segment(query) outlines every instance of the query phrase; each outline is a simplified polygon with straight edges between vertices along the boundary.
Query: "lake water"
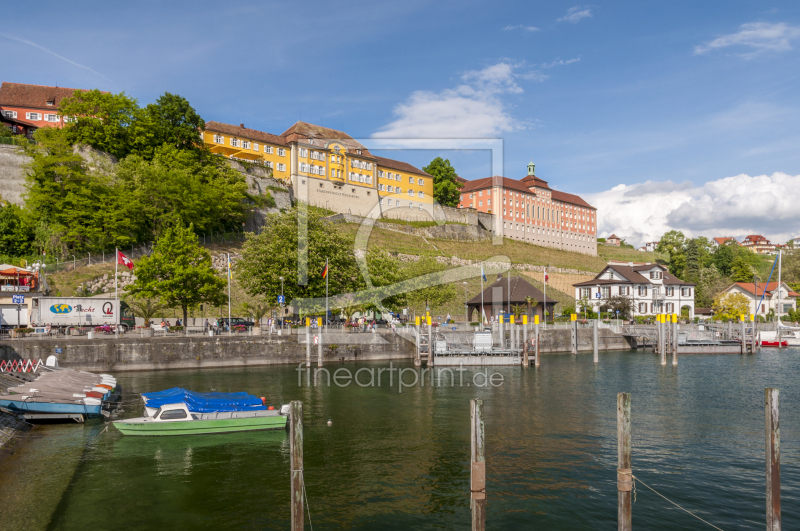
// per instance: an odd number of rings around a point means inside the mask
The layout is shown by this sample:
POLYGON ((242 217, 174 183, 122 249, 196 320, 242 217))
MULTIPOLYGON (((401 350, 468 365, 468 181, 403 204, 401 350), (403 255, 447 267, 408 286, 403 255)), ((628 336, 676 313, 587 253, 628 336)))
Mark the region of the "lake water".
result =
MULTIPOLYGON (((469 529, 469 399, 479 397, 485 399, 488 511, 488 529, 611 530, 616 524, 616 393, 632 392, 633 473, 668 497, 725 530, 763 528, 765 519, 764 387, 780 387, 783 529, 800 529, 798 504, 800 436, 800 349, 765 350, 756 356, 683 356, 677 369, 660 367, 655 355, 630 352, 602 354, 600 366, 593 365, 591 355, 544 355, 540 369, 496 368, 505 380, 497 387, 465 386, 475 375, 465 372, 464 386, 396 388, 383 381, 381 387, 299 387, 295 367, 131 373, 117 375, 125 391, 123 417, 140 416, 140 393, 181 385, 195 390, 246 391, 280 404, 296 398, 305 402, 305 479, 313 529, 469 529)), ((14 454, 0 462, 0 530, 288 529, 289 525, 289 463, 287 431, 170 438, 124 437, 102 420, 80 425, 56 425, 37 428, 14 454)), ((632 519, 637 529, 660 530, 709 528, 638 484, 632 519)), ((332 365, 331 369, 383 368, 387 363, 332 365)))

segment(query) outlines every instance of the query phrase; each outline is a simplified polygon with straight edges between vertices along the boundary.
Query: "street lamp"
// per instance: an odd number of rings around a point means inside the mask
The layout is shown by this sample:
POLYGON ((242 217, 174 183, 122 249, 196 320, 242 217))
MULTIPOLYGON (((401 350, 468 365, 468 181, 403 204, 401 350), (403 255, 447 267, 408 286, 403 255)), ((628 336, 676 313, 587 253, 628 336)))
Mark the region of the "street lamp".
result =
POLYGON ((469 324, 468 313, 467 292, 467 282, 463 282, 464 287, 465 291, 465 329, 469 330, 468 329, 469 324))
POLYGON ((279 277, 281 282, 281 330, 283 329, 285 314, 284 309, 283 311, 284 303, 284 277, 280 276, 282 277, 279 277))

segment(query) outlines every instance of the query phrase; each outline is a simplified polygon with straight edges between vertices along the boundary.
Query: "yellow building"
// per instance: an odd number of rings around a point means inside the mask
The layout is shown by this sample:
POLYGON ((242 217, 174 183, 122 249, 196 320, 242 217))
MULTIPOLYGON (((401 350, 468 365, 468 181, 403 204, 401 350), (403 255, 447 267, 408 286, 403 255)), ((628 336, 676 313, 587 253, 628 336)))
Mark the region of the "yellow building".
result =
POLYGON ((207 123, 202 135, 204 142, 210 151, 228 158, 261 164, 270 168, 275 178, 291 183, 296 199, 334 211, 372 217, 386 216, 407 219, 431 219, 433 210, 433 177, 408 163, 373 155, 361 144, 343 132, 299 121, 278 136, 247 128, 212 121, 207 123))

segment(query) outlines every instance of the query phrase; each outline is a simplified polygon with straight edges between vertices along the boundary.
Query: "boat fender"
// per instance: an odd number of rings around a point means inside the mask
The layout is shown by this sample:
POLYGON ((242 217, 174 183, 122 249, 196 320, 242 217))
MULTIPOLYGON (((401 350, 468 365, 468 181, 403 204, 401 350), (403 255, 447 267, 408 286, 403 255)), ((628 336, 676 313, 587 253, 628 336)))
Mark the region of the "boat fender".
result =
POLYGON ((328 419, 327 423, 327 427, 328 425, 329 427, 332 426, 332 420, 330 419, 328 419))
POLYGON ((271 410, 275 410, 274 406, 272 405, 271 405, 266 409, 271 410))
POLYGON ((266 405, 266 401, 265 397, 260 397, 262 402, 262 405, 266 405))

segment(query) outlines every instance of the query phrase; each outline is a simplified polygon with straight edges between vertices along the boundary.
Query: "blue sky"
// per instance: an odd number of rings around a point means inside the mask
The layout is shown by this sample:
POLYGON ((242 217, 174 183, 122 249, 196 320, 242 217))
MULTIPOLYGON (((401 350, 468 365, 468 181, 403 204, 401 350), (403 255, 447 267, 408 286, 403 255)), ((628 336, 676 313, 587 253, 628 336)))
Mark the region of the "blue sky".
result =
MULTIPOLYGON (((488 137, 504 139, 504 175, 521 178, 530 159, 537 164, 537 174, 559 189, 584 195, 600 207, 601 231, 627 231, 631 240, 650 240, 664 228, 679 228, 691 233, 730 231, 731 235, 761 231, 783 238, 795 230, 797 218, 792 208, 776 217, 776 206, 798 182, 775 177, 800 175, 800 114, 797 97, 800 81, 800 4, 787 2, 660 2, 577 4, 570 2, 409 2, 362 2, 190 2, 26 2, 7 5, 0 43, 5 61, 4 81, 124 91, 146 105, 165 91, 185 95, 205 119, 239 124, 278 134, 300 119, 343 130, 355 137, 462 138, 488 137), (744 176, 737 202, 728 198, 725 224, 699 223, 685 211, 703 203, 719 210, 726 199, 713 193, 735 176, 744 176), (753 210, 743 201, 757 184, 774 198, 743 222, 735 209, 753 210), (641 213, 651 216, 643 227, 641 213)), ((450 158, 461 175, 471 179, 490 174, 489 152, 417 151, 387 154, 422 166, 438 153, 450 158)))

